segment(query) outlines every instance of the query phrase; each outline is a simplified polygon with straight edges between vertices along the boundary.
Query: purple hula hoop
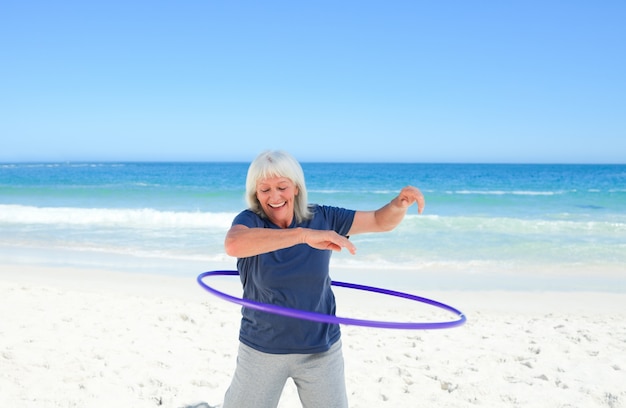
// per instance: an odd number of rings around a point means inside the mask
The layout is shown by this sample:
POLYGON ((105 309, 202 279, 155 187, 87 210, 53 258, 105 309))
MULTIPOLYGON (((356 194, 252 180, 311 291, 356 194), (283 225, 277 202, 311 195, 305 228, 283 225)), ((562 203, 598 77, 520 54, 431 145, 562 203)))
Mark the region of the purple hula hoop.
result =
POLYGON ((275 314, 324 323, 351 325, 379 328, 421 330, 450 328, 460 326, 466 322, 466 317, 462 312, 452 307, 440 302, 406 293, 369 286, 344 282, 332 281, 331 285, 335 286, 366 291, 374 292, 386 295, 404 298, 414 301, 428 304, 448 311, 458 316, 458 320, 443 322, 391 322, 348 318, 312 312, 257 302, 232 296, 217 290, 204 283, 203 279, 210 276, 239 276, 238 271, 230 270, 220 270, 201 273, 197 278, 199 285, 212 294, 225 300, 242 306, 275 314))

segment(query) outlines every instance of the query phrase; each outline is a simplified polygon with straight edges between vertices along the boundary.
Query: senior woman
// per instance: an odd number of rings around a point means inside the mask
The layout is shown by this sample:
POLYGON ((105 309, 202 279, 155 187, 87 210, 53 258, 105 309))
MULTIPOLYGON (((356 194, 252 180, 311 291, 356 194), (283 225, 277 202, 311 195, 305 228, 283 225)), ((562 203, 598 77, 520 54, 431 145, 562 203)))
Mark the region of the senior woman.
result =
MULTIPOLYGON (((417 202, 418 212, 423 213, 424 197, 416 187, 406 186, 390 203, 375 211, 361 211, 308 203, 304 176, 301 166, 293 156, 283 151, 267 151, 260 154, 249 166, 246 183, 246 197, 249 208, 236 216, 225 238, 226 253, 237 258, 237 266, 243 287, 243 297, 254 301, 333 315, 336 307, 329 274, 330 251, 348 250, 352 254, 356 254, 356 246, 347 238, 354 234, 392 230, 402 221, 409 206, 417 202)), ((242 307, 237 364, 231 384, 226 393, 223 408, 276 407, 287 379, 292 378, 297 388, 302 405, 306 408, 348 408, 339 325, 302 320, 242 307)))

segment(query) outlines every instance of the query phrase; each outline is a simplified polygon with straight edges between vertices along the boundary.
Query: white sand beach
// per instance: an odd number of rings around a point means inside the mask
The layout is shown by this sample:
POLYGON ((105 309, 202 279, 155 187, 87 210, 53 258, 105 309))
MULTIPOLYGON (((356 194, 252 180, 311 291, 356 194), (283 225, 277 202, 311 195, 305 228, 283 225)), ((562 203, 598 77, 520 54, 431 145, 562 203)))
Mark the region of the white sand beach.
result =
MULTIPOLYGON (((0 265, 0 407, 175 407, 219 407, 234 369, 238 342, 239 308, 202 290, 193 279, 64 268, 0 265)), ((390 407, 626 407, 626 294, 566 292, 443 292, 414 294, 439 300, 463 311, 469 319, 465 325, 447 330, 397 330, 342 326, 347 385, 351 408, 390 407)), ((371 295, 357 291, 338 290, 339 315, 397 321, 455 319, 451 315, 381 295, 372 301, 371 295)), ((288 382, 279 407, 300 407, 295 388, 288 382)), ((219 283, 236 288, 239 282, 235 279, 219 283)))

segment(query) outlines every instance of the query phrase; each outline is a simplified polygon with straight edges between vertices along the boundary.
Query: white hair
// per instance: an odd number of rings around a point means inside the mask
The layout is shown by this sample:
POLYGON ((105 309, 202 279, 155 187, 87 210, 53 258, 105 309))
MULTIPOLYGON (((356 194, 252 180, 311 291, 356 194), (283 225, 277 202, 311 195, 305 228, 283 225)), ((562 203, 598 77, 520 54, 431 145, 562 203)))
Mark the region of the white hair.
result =
POLYGON ((297 222, 299 223, 312 217, 312 213, 309 208, 307 200, 307 193, 304 175, 301 165, 293 156, 286 152, 278 150, 269 150, 261 153, 256 158, 250 165, 248 170, 246 182, 246 200, 250 210, 262 217, 266 217, 261 205, 256 195, 256 188, 257 182, 263 179, 274 177, 284 177, 290 179, 298 189, 298 193, 294 201, 294 214, 297 222))

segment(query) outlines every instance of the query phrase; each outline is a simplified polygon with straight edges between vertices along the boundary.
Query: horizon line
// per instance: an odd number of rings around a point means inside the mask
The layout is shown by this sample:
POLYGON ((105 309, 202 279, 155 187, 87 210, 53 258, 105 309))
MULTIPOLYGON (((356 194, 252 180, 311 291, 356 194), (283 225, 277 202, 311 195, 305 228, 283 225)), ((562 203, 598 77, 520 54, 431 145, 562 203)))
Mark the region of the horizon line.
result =
MULTIPOLYGON (((621 163, 617 162, 591 162, 525 161, 514 162, 496 161, 392 161, 378 160, 374 161, 360 160, 298 160, 302 164, 425 164, 466 165, 470 164, 481 165, 584 165, 608 165, 615 166, 626 165, 626 162, 621 163)), ((218 163, 245 164, 249 164, 251 160, 148 160, 112 160, 108 159, 98 160, 84 160, 29 160, 7 161, 0 161, 0 165, 23 164, 91 164, 134 163, 154 164, 179 163, 199 164, 218 163)))

